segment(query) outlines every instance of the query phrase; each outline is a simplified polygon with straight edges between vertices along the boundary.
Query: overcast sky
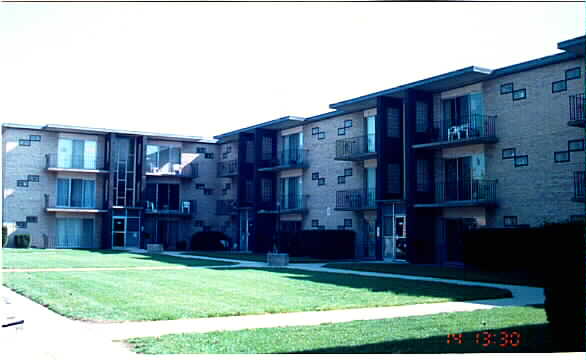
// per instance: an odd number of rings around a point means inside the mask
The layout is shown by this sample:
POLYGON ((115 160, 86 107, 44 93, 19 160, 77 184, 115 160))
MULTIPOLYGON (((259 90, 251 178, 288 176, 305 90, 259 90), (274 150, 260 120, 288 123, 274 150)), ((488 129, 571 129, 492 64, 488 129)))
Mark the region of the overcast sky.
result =
POLYGON ((329 104, 472 65, 492 69, 559 52, 556 47, 557 42, 584 34, 584 3, 417 3, 283 3, 189 3, 35 4, 1 3, 0 8, 0 121, 33 124, 49 123, 198 135, 207 137, 287 115, 307 117, 330 111, 329 104))

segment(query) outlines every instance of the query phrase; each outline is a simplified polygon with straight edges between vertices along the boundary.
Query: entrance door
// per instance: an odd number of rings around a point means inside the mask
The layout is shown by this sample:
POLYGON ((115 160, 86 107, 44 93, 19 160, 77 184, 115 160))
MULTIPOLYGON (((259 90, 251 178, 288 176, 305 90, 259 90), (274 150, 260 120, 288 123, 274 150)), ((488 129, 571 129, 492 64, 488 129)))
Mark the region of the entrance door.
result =
POLYGON ((124 248, 125 246, 126 221, 126 218, 113 218, 112 244, 112 248, 124 248))
POLYGON ((248 210, 242 210, 240 213, 240 237, 239 250, 242 251, 248 251, 249 227, 249 223, 248 210))
POLYGON ((384 207, 383 212, 383 256, 387 259, 398 261, 407 261, 407 248, 406 225, 406 218, 403 205, 401 204, 392 204, 384 207))
POLYGON ((113 217, 112 225, 112 248, 138 248, 140 241, 139 237, 140 221, 139 217, 113 217))
POLYGON ((370 258, 375 257, 376 237, 376 222, 374 218, 369 218, 364 220, 363 230, 364 242, 363 256, 370 258))

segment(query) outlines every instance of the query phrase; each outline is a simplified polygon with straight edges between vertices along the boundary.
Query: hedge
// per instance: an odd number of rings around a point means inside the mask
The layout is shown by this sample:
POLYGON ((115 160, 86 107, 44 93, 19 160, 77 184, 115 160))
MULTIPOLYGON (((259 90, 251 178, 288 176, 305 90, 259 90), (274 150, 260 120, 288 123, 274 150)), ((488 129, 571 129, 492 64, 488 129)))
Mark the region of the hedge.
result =
POLYGON ((229 237, 225 234, 221 232, 213 231, 201 231, 193 234, 191 240, 191 250, 210 251, 224 250, 226 249, 221 240, 229 240, 229 237))
POLYGON ((279 251, 289 253, 290 256, 306 256, 327 259, 350 259, 354 257, 355 249, 355 232, 350 230, 304 230, 297 232, 283 232, 279 233, 279 251))
POLYGON ((14 236, 15 243, 15 247, 18 248, 29 248, 31 244, 31 239, 30 234, 20 234, 14 236))

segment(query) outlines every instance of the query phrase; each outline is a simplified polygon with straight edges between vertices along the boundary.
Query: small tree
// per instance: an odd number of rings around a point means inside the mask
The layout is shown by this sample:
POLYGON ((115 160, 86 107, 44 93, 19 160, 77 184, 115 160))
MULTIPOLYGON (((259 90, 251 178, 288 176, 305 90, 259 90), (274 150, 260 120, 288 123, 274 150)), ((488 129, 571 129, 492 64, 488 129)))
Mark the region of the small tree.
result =
POLYGON ((7 232, 7 228, 6 226, 2 226, 2 246, 3 248, 6 247, 8 239, 7 232))

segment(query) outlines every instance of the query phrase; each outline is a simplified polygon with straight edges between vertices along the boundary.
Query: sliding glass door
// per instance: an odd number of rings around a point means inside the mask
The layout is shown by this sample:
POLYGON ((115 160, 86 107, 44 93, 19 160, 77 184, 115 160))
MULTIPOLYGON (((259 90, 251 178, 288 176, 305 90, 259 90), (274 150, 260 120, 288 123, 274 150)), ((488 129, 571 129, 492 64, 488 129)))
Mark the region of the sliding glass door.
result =
POLYGON ((80 208, 96 208, 96 187, 95 180, 72 179, 68 178, 59 178, 57 181, 57 207, 80 208))
POLYGON ((58 156, 57 163, 59 168, 90 169, 97 169, 97 141, 73 139, 65 139, 61 138, 58 143, 58 156))
POLYGON ((94 247, 95 232, 94 229, 94 219, 64 218, 57 218, 57 248, 89 248, 94 247))

